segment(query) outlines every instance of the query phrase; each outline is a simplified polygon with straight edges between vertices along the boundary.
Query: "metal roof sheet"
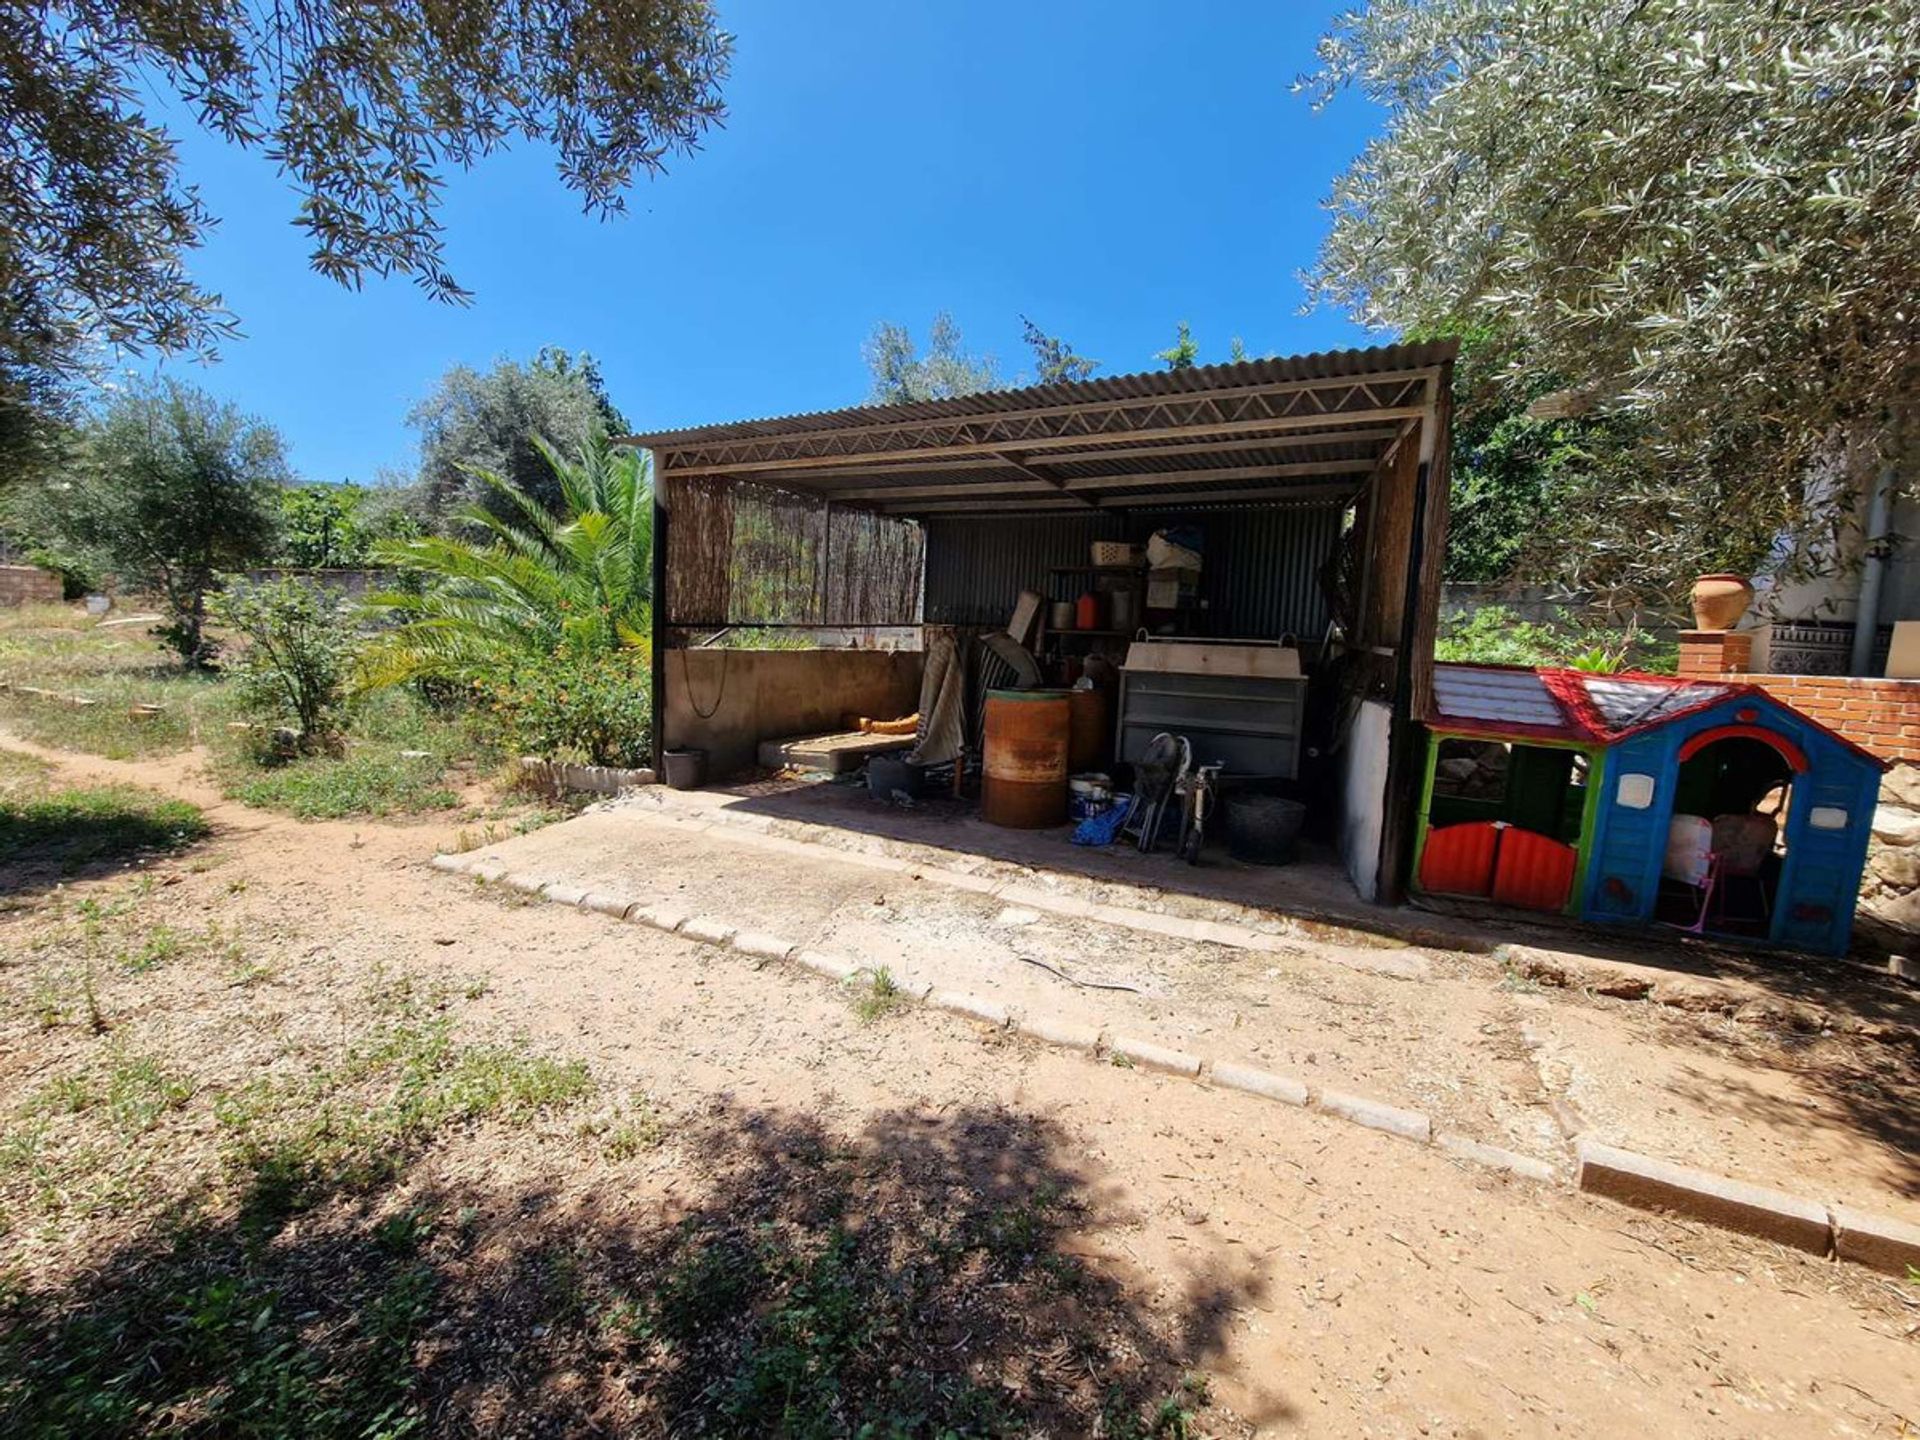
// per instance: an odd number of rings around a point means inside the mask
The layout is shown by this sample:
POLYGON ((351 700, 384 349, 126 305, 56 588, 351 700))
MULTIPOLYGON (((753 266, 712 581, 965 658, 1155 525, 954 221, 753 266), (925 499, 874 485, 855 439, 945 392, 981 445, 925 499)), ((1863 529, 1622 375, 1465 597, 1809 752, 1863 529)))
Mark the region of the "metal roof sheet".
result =
POLYGON ((626 437, 633 444, 661 448, 725 439, 780 436, 844 428, 994 414, 1132 399, 1199 394, 1208 390, 1304 380, 1337 379, 1425 368, 1453 361, 1459 342, 1446 339, 1252 360, 1177 370, 1142 371, 1126 375, 985 391, 933 401, 864 406, 652 431, 626 437))
POLYGON ((1515 728, 1533 732, 1552 731, 1570 739, 1585 738, 1584 732, 1571 723, 1559 700, 1551 693, 1538 670, 1440 663, 1434 666, 1433 689, 1436 723, 1470 722, 1475 728, 1515 728))

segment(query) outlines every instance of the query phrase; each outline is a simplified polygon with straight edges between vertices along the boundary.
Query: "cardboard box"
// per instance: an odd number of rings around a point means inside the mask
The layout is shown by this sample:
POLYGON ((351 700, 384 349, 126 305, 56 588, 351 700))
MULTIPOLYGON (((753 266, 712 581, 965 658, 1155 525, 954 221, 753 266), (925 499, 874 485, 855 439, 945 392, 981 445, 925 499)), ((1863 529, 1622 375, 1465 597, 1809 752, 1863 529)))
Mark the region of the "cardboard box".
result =
POLYGON ((1197 597, 1200 572, 1197 568, 1178 567, 1149 570, 1145 605, 1150 609, 1173 609, 1197 597))

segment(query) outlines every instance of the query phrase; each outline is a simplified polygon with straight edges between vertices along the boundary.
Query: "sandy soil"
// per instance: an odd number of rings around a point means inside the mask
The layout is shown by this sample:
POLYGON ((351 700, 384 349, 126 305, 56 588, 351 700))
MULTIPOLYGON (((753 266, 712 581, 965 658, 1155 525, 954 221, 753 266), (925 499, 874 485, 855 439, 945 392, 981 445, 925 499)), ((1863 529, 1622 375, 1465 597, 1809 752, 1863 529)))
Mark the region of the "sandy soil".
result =
POLYGON ((1914 1039, 1780 1023, 1775 1011, 1739 1020, 1531 983, 1492 957, 1430 947, 1384 948, 1376 936, 1318 941, 1303 935, 1261 935, 1262 950, 1170 939, 1082 917, 1051 914, 943 882, 932 866, 904 875, 861 867, 859 855, 709 820, 708 812, 652 795, 476 852, 515 871, 707 915, 890 970, 903 980, 984 994, 1006 1003, 1273 1069, 1427 1111, 1438 1127, 1566 1166, 1575 1133, 1818 1198, 1920 1221, 1920 1126, 1904 1103, 1916 1083, 1914 1039))
MULTIPOLYGON (((281 972, 239 1005, 169 970, 119 983, 104 1001, 159 1032, 171 1006, 221 1005, 236 1074, 247 1066, 247 1037, 336 1024, 329 1001, 399 969, 465 985, 471 1017, 587 1060, 608 1091, 644 1091, 691 1136, 700 1116, 748 1131, 812 1126, 849 1152, 945 1137, 941 1154, 989 1165, 946 1128, 986 1112, 1017 1122, 1084 1206, 1071 1249, 1126 1295, 1186 1364, 1212 1376, 1216 1400, 1202 1424, 1229 1435, 1489 1435, 1636 1431, 1667 1435, 1899 1435, 1920 1425, 1920 1315, 1912 1288, 1800 1254, 1466 1169, 1441 1155, 1314 1115, 1030 1045, 936 1013, 912 1009, 862 1024, 842 991, 812 976, 585 913, 527 902, 431 870, 427 859, 454 836, 435 824, 295 823, 225 804, 192 778, 192 759, 126 764, 53 756, 67 775, 134 780, 205 802, 218 832, 196 857, 155 865, 154 913, 197 924, 209 917, 276 949, 281 972)), ((1079 931, 1046 935, 1047 952, 1084 971, 1142 979, 1162 994, 1131 998, 1179 1033, 1171 994, 1194 967, 1244 968, 1214 1022, 1255 1055, 1374 1083, 1387 1074, 1369 1058, 1391 1041, 1436 1106, 1455 1076, 1461 1124, 1475 1112, 1511 1139, 1509 1092, 1534 1068, 1522 1031, 1543 1010, 1605 1024, 1612 1014, 1456 976, 1441 956, 1429 982, 1399 981, 1302 955, 1127 954, 1079 931), (1250 1000, 1238 1031, 1227 1016, 1249 985, 1315 1033, 1264 1024, 1250 1000), (1472 1063, 1442 1062, 1463 1044, 1472 1063)), ((516 1222, 533 1229, 587 1214, 634 1237, 669 1226, 723 1184, 710 1153, 678 1139, 620 1169, 587 1160, 556 1136, 544 1150, 437 1154, 419 1183, 481 1198, 537 1176, 540 1198, 516 1222)), ((730 902, 814 906, 820 938, 845 946, 891 936, 903 965, 963 953, 979 919, 956 899, 845 876, 806 889, 735 848, 708 854, 677 832, 642 857, 667 895, 720 881, 730 902)), ((0 1087, 11 1095, 62 1057, 30 1044, 17 1014, 0 1023, 0 1087)), ((0 919, 0 944, 14 946, 36 921, 31 903, 0 919)), ((581 828, 536 832, 558 859, 579 852, 581 828)), ((1032 936, 1049 923, 1001 915, 987 933, 1032 936)), ((592 1388, 593 1377, 568 1373, 545 1383, 592 1388)))

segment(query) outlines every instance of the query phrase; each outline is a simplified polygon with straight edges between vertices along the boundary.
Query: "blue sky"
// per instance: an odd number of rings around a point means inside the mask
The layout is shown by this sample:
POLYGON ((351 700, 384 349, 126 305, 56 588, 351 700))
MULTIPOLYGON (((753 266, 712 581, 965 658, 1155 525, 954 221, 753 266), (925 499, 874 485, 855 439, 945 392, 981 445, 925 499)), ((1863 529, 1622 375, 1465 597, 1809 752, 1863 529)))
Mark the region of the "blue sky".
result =
POLYGON ((292 194, 268 163, 179 124, 187 171, 221 222, 192 268, 239 315, 246 338, 226 346, 218 366, 174 368, 281 427, 306 478, 371 480, 382 467, 410 468, 415 448, 404 414, 449 364, 529 356, 548 343, 597 355, 616 403, 644 429, 827 408, 865 398, 861 340, 884 318, 923 332, 935 310, 951 310, 972 349, 993 353, 1010 379, 1030 364, 1016 317, 1025 312, 1115 374, 1152 367, 1181 319, 1191 321, 1205 360, 1222 360, 1235 333, 1256 353, 1306 351, 1368 342, 1338 313, 1303 315, 1299 281, 1327 225, 1319 202, 1378 119, 1358 98, 1318 114, 1289 88, 1335 6, 1155 0, 804 4, 722 0, 723 20, 738 38, 727 125, 663 178, 636 186, 626 218, 593 221, 554 176, 550 152, 527 145, 450 179, 445 209, 451 269, 476 297, 466 310, 437 305, 405 279, 347 292, 309 271, 292 194))

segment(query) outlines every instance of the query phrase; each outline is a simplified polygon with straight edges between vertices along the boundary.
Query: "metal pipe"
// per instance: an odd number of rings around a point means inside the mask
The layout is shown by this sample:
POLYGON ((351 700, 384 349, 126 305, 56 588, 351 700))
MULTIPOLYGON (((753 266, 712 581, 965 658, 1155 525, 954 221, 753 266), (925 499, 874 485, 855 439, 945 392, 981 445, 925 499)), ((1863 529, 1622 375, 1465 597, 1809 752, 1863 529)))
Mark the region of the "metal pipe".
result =
POLYGON ((1850 658, 1850 674, 1857 676, 1869 675, 1878 627, 1896 477, 1894 467, 1889 463, 1877 476, 1870 501, 1864 554, 1850 658))

